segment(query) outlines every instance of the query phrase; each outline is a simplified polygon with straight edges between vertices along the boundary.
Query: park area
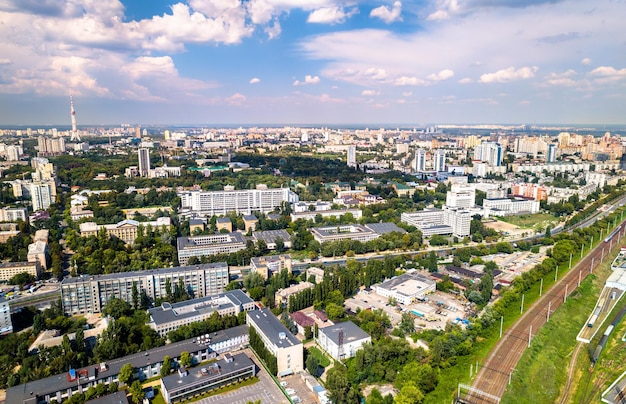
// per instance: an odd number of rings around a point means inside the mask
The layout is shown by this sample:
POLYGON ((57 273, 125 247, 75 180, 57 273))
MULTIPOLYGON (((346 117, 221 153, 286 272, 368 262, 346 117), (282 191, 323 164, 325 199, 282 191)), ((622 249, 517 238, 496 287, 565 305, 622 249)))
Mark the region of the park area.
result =
POLYGON ((539 232, 544 231, 548 225, 555 226, 556 222, 558 222, 558 218, 551 214, 545 213, 538 213, 534 214, 528 214, 511 216, 507 216, 498 218, 500 220, 518 227, 528 229, 533 229, 539 232))

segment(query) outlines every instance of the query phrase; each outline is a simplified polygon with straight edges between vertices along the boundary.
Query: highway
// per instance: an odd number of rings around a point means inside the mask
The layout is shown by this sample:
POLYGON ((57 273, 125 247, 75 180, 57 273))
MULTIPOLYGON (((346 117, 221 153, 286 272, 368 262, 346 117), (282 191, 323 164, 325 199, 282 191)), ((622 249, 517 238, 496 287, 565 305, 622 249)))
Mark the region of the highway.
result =
POLYGON ((547 320, 548 307, 552 315, 564 301, 564 297, 574 292, 578 285, 579 275, 582 280, 589 274, 593 264, 594 268, 600 264, 603 258, 607 259, 611 246, 616 247, 620 238, 624 237, 626 222, 623 222, 621 231, 613 237, 612 242, 607 243, 601 242, 564 276, 538 299, 522 316, 515 324, 506 331, 493 349, 480 370, 472 385, 472 391, 468 392, 459 402, 476 404, 483 403, 498 403, 504 393, 517 364, 529 344, 529 338, 536 334, 547 320))

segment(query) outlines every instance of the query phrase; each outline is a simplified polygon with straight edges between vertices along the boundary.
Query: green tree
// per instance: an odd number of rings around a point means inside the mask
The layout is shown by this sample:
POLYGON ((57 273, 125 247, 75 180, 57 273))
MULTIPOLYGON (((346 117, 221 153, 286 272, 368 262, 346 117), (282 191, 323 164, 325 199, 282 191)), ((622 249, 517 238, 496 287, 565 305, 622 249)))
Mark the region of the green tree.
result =
POLYGON ((132 399, 133 403, 137 404, 142 403, 145 397, 145 392, 142 385, 140 381, 136 380, 137 381, 134 381, 130 387, 129 391, 132 396, 132 399))
POLYGON ((128 384, 132 382, 133 377, 134 369, 130 363, 126 363, 121 367, 120 372, 118 378, 120 382, 126 385, 130 385, 128 384))
POLYGON ((345 308, 334 303, 330 303, 326 305, 326 312, 328 316, 328 318, 332 321, 336 321, 340 319, 344 316, 345 312, 345 308))
POLYGON ((172 363, 172 361, 170 357, 166 355, 163 360, 162 366, 160 372, 161 377, 165 377, 170 374, 172 363))
POLYGON ((189 352, 185 351, 182 351, 180 355, 180 364, 185 367, 187 367, 191 366, 192 362, 192 356, 189 352))
POLYGON ((102 310, 103 315, 108 315, 112 317, 117 320, 124 316, 129 315, 131 311, 131 307, 129 303, 121 299, 117 298, 110 298, 102 310))
POLYGON ((22 287, 27 284, 32 283, 36 281, 36 279, 33 275, 26 272, 22 272, 15 275, 8 280, 9 285, 18 285, 22 287))
POLYGON ((314 376, 316 377, 318 376, 319 368, 320 363, 316 356, 310 354, 307 356, 306 363, 306 367, 309 373, 314 376))
POLYGON ((413 382, 409 382, 404 385, 396 397, 394 401, 395 404, 419 404, 423 402, 424 398, 424 394, 413 382))
POLYGON ((252 289, 256 287, 263 287, 265 283, 265 281, 261 275, 256 272, 252 272, 245 277, 243 282, 244 284, 245 289, 248 290, 252 289))

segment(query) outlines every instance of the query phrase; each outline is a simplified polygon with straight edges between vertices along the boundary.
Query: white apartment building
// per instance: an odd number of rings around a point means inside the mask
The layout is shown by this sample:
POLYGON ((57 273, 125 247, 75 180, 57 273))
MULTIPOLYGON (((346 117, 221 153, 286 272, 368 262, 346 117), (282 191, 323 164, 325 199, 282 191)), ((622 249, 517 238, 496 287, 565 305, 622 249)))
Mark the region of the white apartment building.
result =
POLYGON ((248 325, 255 330, 271 354, 275 356, 277 360, 278 374, 281 377, 296 373, 304 369, 303 352, 303 345, 273 314, 268 308, 259 309, 247 312, 246 319, 248 325))
POLYGON ((199 257, 220 254, 229 254, 246 248, 246 241, 242 234, 234 231, 233 233, 222 234, 222 233, 217 234, 187 237, 177 237, 177 244, 178 258, 180 265, 187 265, 190 257, 199 257))
POLYGON ((175 303, 163 302, 161 306, 148 309, 150 319, 147 325, 153 329, 162 337, 166 337, 169 332, 176 330, 182 326, 208 319, 216 312, 221 316, 231 315, 232 316, 239 314, 240 312, 254 310, 256 306, 253 300, 242 291, 237 289, 232 291, 228 291, 218 294, 175 303))
POLYGON ((9 301, 4 298, 5 297, 0 297, 0 335, 4 335, 12 333, 13 329, 10 310, 9 301))
POLYGON ((229 271, 228 266, 224 261, 219 263, 205 264, 129 272, 90 276, 82 276, 64 279, 61 284, 62 301, 64 312, 71 315, 76 314, 99 313, 111 298, 117 298, 133 303, 133 289, 136 288, 139 293, 145 292, 150 299, 166 298, 168 285, 173 293, 175 287, 182 281, 187 291, 197 298, 222 293, 229 282, 229 271))
POLYGON ((0 208, 0 222, 15 222, 19 220, 23 221, 28 222, 29 218, 27 208, 0 208))
POLYGON ((350 167, 355 167, 357 166, 356 157, 356 146, 354 145, 349 145, 347 149, 347 165, 350 167))
POLYGON ((256 211, 264 213, 270 213, 285 202, 290 203, 298 202, 298 195, 287 188, 281 188, 271 189, 264 185, 259 184, 256 189, 250 190, 236 190, 231 186, 226 186, 224 191, 189 191, 179 192, 178 194, 181 199, 181 215, 186 216, 224 216, 231 212, 247 214, 251 214, 256 211))
POLYGON ((444 210, 432 208, 414 212, 406 212, 401 214, 401 221, 410 225, 417 227, 422 233, 424 237, 429 237, 436 234, 441 235, 452 234, 458 237, 464 237, 470 235, 471 215, 470 211, 458 208, 451 208, 444 210))
POLYGON ((138 148, 138 169, 140 177, 148 177, 151 169, 150 156, 150 150, 146 148, 138 148))
POLYGON ((364 344, 371 343, 371 337, 351 321, 347 321, 319 329, 316 340, 318 344, 336 360, 340 361, 349 358, 354 357, 357 351, 362 348, 364 344))
POLYGON ((34 212, 47 209, 55 202, 56 191, 56 187, 53 181, 48 181, 44 182, 34 182, 29 184, 31 199, 34 212))
POLYGON ((414 166, 413 168, 415 172, 421 172, 426 171, 426 151, 423 149, 417 149, 415 153, 414 166))
POLYGON ((502 162, 503 156, 503 149, 498 143, 492 142, 485 142, 475 147, 474 152, 474 159, 482 161, 487 163, 491 166, 500 166, 502 162))
POLYGON ((475 204, 475 187, 470 184, 466 184, 452 183, 451 190, 447 192, 446 199, 446 206, 454 208, 472 208, 475 204))
POLYGON ((437 149, 434 151, 433 158, 433 170, 436 172, 445 172, 446 170, 446 151, 442 149, 437 149))

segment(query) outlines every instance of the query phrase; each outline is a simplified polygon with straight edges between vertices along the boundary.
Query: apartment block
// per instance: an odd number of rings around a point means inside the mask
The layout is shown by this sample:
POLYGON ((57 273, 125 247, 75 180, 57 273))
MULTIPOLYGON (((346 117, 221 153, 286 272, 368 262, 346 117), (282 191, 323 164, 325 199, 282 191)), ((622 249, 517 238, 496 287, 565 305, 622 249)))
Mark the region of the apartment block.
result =
POLYGON ((220 254, 230 254, 246 248, 246 241, 241 233, 233 232, 234 233, 206 235, 189 237, 178 237, 177 242, 178 260, 181 265, 187 265, 191 257, 199 257, 220 254))

